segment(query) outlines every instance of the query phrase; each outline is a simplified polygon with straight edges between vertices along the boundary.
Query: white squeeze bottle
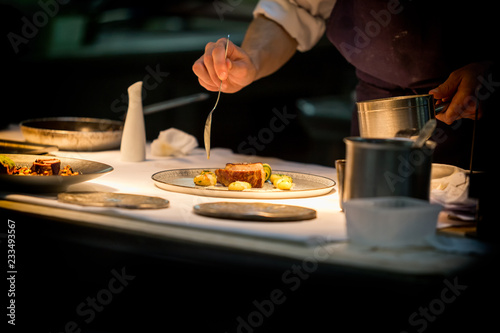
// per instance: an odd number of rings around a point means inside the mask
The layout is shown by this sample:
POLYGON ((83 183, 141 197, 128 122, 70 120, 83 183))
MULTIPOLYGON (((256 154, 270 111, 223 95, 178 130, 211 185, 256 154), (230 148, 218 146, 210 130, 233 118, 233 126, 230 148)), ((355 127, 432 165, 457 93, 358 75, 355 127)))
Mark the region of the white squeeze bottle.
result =
POLYGON ((142 81, 139 81, 130 86, 128 89, 129 104, 124 126, 120 150, 121 150, 121 157, 122 161, 131 162, 139 162, 145 160, 145 156, 146 140, 144 118, 142 102, 142 81))

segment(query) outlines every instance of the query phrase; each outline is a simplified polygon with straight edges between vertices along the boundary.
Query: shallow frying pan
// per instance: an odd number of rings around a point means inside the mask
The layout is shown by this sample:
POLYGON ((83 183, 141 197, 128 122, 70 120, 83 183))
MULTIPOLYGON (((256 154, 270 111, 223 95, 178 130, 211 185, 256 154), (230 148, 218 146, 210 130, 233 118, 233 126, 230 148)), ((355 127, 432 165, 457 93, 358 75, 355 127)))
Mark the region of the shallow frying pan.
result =
MULTIPOLYGON (((120 146, 123 129, 123 122, 118 120, 78 117, 50 117, 48 118, 41 118, 22 121, 20 125, 21 131, 26 141, 34 143, 57 146, 61 150, 84 151, 94 151, 114 149, 120 146)), ((155 104, 144 107, 144 114, 146 115, 187 104, 206 99, 209 95, 205 93, 200 93, 155 104)))

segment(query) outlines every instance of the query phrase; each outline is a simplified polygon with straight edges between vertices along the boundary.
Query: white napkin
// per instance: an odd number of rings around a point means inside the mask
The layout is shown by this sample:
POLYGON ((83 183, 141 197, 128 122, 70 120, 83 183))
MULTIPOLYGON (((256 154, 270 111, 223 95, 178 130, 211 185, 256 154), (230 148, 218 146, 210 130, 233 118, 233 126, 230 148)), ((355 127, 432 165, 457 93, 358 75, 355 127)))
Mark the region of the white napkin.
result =
POLYGON ((466 172, 458 171, 447 177, 436 179, 431 181, 431 194, 434 199, 443 203, 461 203, 465 202, 468 198, 468 194, 469 180, 465 173, 466 172))
POLYGON ((469 178, 466 174, 465 170, 456 167, 456 171, 450 175, 446 177, 431 180, 431 186, 430 201, 436 203, 443 205, 444 209, 450 213, 464 220, 473 220, 476 206, 476 200, 468 197, 469 183, 469 178))
POLYGON ((178 129, 174 128, 170 128, 160 132, 158 138, 153 141, 151 145, 151 151, 153 155, 160 156, 179 156, 188 155, 192 150, 198 146, 197 139, 193 136, 178 129))

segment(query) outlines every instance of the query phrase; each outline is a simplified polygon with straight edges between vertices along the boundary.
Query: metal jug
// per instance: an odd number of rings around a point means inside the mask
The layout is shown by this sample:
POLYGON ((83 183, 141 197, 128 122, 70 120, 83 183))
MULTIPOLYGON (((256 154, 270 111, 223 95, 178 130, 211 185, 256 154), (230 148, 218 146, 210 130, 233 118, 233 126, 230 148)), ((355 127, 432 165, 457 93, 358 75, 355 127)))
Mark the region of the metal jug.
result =
POLYGON ((346 144, 346 160, 343 187, 342 202, 355 198, 391 196, 404 196, 427 200, 429 199, 432 160, 432 156, 436 143, 429 141, 421 148, 412 148, 413 141, 408 139, 377 139, 357 137, 348 137, 343 140, 346 144))

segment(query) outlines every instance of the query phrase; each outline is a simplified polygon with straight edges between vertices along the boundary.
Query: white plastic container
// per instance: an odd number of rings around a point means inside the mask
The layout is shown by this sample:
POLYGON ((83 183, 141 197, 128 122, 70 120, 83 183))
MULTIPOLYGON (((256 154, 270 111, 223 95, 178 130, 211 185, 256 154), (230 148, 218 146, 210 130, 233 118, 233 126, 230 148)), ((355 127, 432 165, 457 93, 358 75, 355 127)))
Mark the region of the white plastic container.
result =
POLYGON ((377 198, 370 198, 354 199, 344 202, 344 208, 346 219, 347 235, 350 241, 355 244, 378 247, 389 247, 420 246, 426 244, 425 238, 435 233, 437 224, 438 216, 442 208, 439 204, 430 204, 428 201, 406 197, 379 197, 377 198))

